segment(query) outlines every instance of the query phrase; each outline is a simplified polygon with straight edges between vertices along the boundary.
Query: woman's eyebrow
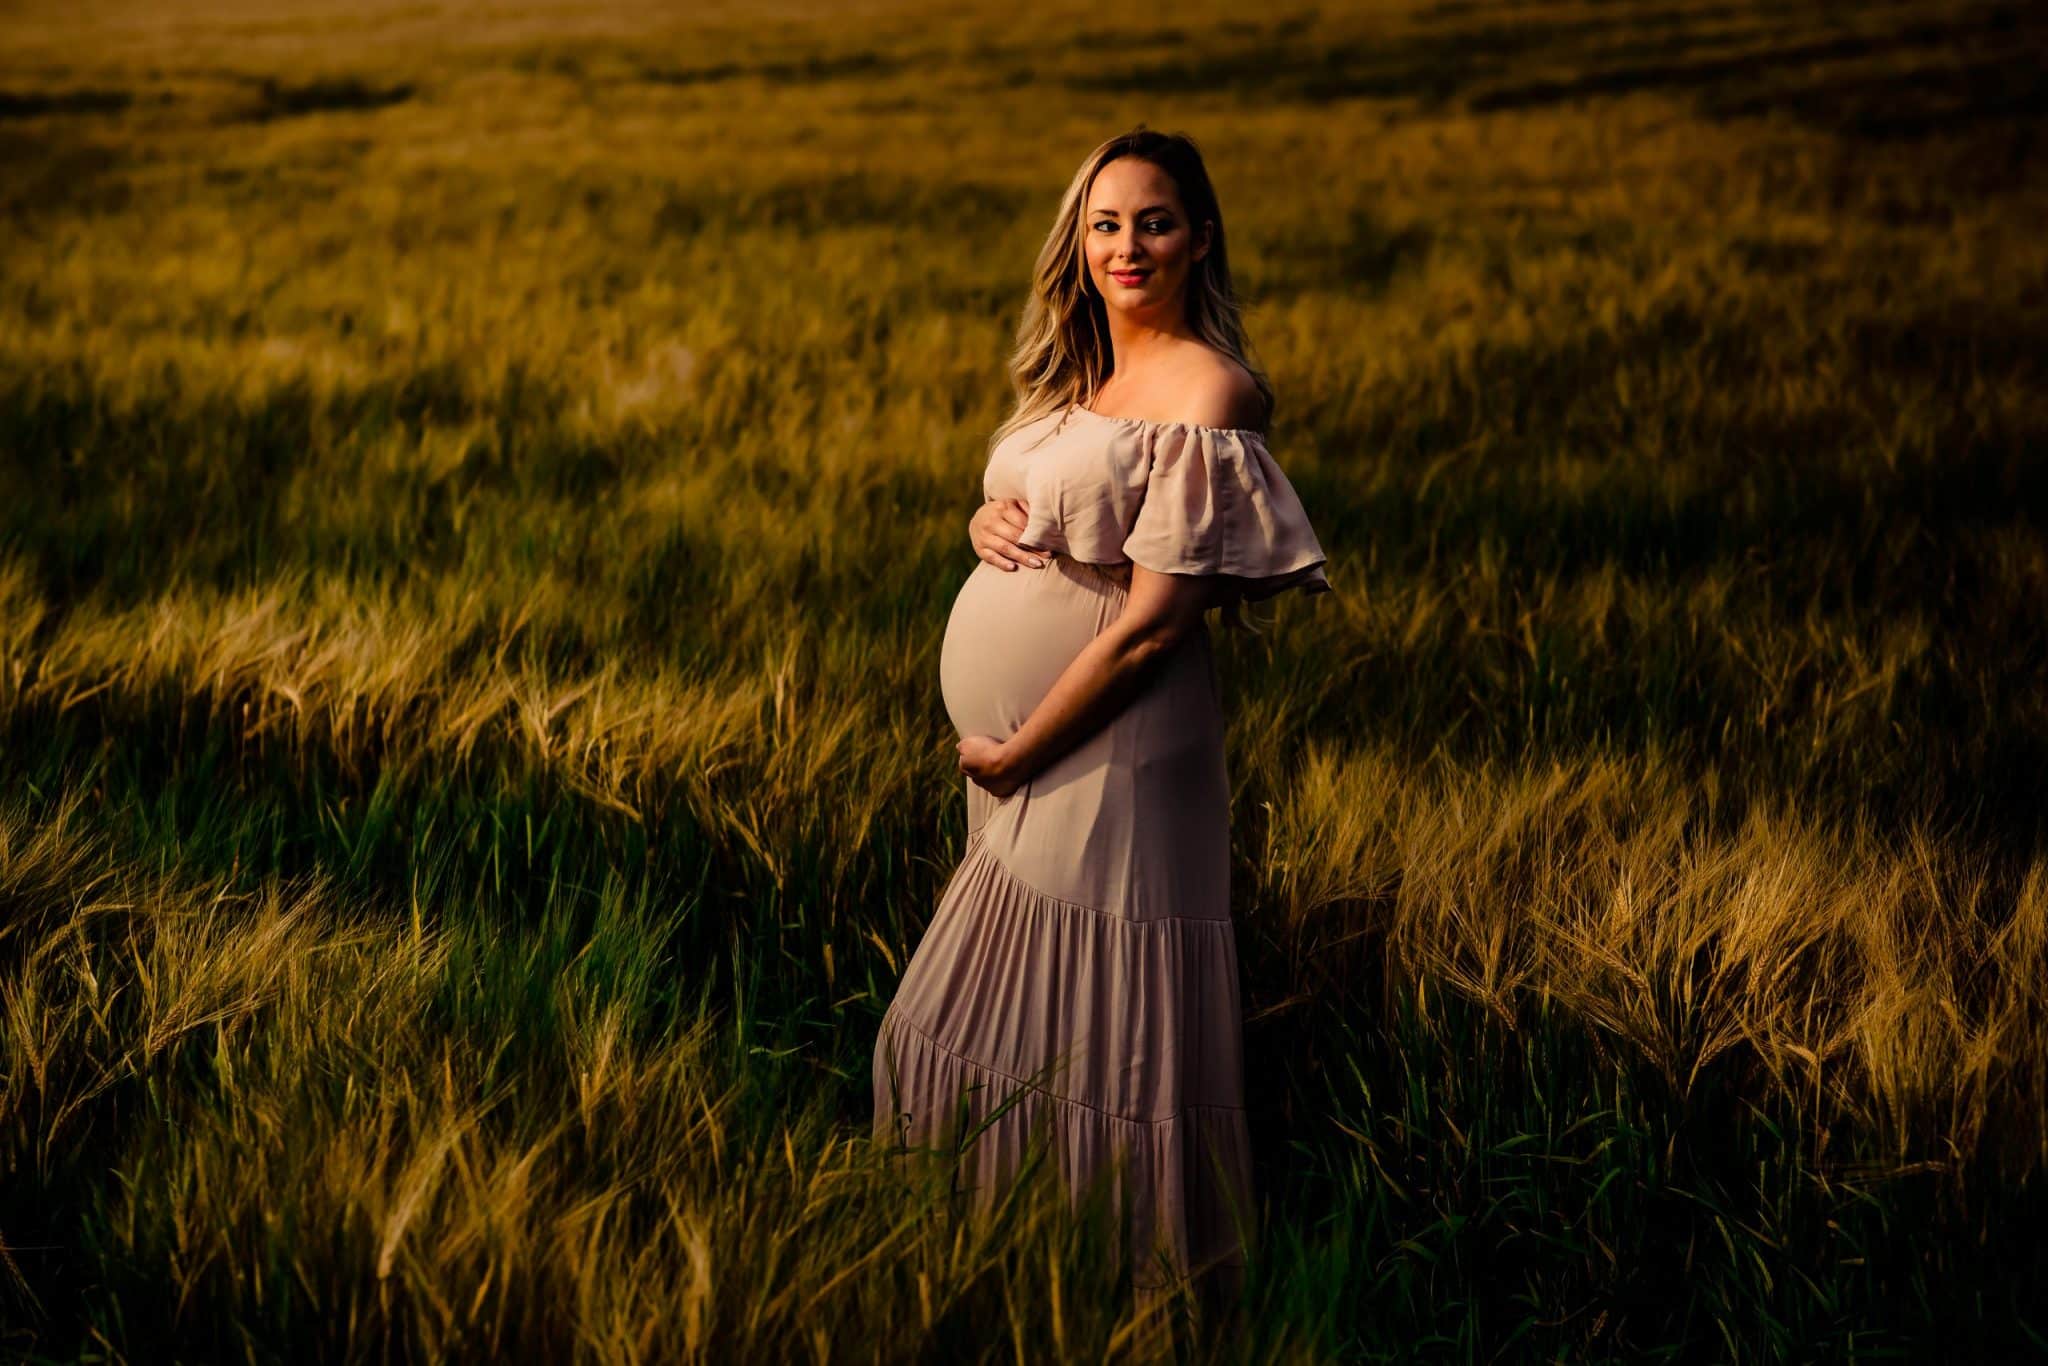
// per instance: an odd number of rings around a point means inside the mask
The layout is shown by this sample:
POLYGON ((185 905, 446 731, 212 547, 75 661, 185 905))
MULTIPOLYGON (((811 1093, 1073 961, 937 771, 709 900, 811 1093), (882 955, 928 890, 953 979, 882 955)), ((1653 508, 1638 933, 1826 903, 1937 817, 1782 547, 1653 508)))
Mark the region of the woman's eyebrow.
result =
MULTIPOLYGON (((1136 216, 1154 212, 1171 212, 1171 207, 1163 204, 1155 204, 1139 209, 1136 216)), ((1107 208, 1097 208, 1091 212, 1096 215, 1120 216, 1116 210, 1107 208)))

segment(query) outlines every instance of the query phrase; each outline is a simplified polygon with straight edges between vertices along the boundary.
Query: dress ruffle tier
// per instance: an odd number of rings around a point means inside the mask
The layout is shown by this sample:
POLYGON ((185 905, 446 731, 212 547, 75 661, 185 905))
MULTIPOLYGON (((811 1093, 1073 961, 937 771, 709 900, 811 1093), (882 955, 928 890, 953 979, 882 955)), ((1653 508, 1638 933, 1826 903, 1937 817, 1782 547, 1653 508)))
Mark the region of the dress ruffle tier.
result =
POLYGON ((1115 1194, 1126 1210, 1135 1283, 1165 1287, 1186 1269, 1243 1267, 1244 1257, 1232 1203, 1250 1191, 1250 1154, 1238 1064, 1237 1019, 1220 1019, 1216 1003, 1237 1000, 1236 961, 1229 921, 1172 918, 1126 921, 1037 892, 1010 875, 977 831, 943 897, 927 940, 959 970, 912 999, 900 993, 885 1019, 875 1065, 876 1137, 920 1147, 953 1148, 962 1115, 970 1133, 1020 1091, 1023 1096, 973 1137, 962 1153, 962 1178, 985 1210, 1021 1162, 1035 1125, 1046 1124, 1062 1178, 1075 1190, 1122 1159, 1126 1164, 1115 1194), (1156 1246, 1167 1252, 1165 1267, 1145 1253, 1156 1246))

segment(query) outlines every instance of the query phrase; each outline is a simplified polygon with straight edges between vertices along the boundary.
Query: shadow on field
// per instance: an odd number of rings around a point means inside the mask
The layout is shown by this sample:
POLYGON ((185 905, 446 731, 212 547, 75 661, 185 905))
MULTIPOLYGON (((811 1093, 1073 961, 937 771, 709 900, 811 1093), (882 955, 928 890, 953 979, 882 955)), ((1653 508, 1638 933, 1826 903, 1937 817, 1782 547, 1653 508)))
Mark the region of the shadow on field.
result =
POLYGON ((417 87, 408 81, 382 85, 351 77, 326 78, 303 82, 288 82, 266 77, 259 82, 259 103, 240 117, 248 121, 261 122, 322 113, 374 111, 405 102, 414 97, 417 87))
POLYGON ((856 77, 892 75, 904 69, 907 61, 873 52, 857 52, 846 54, 809 54, 801 58, 748 63, 726 61, 695 67, 644 66, 640 78, 654 83, 684 86, 748 79, 756 79, 782 85, 805 84, 856 77))
MULTIPOLYGON (((1275 26, 1233 45, 1160 57, 1140 64, 1071 72, 1058 79, 1076 90, 1154 93, 1224 89, 1251 96, 1318 102, 1363 97, 1419 100, 1427 107, 1458 99, 1481 113, 1638 92, 1692 93, 1708 116, 1734 117, 1778 112, 1847 134, 1874 138, 1921 136, 1997 118, 2035 116, 2048 109, 2048 21, 2038 7, 1978 2, 1935 13, 1884 5, 1834 13, 1790 13, 1776 6, 1725 4, 1620 10, 1594 18, 1522 5, 1505 21, 1474 5, 1438 5, 1415 27, 1324 42, 1295 25, 1275 26)), ((1104 44, 1101 35, 1083 35, 1069 46, 1083 60, 1104 44)), ((1169 32, 1123 36, 1145 44, 1167 44, 1169 32)))
POLYGON ((1000 231, 1040 207, 1041 196, 994 184, 967 179, 943 181, 842 171, 831 175, 789 179, 736 191, 717 186, 676 186, 666 191, 653 219, 654 237, 690 237, 716 225, 740 230, 769 228, 816 232, 866 226, 896 226, 928 217, 941 218, 961 230, 1000 231))
POLYGON ((20 92, 0 91, 0 120, 26 119, 57 115, 111 113, 127 109, 135 99, 129 91, 114 89, 82 89, 56 92, 20 92))

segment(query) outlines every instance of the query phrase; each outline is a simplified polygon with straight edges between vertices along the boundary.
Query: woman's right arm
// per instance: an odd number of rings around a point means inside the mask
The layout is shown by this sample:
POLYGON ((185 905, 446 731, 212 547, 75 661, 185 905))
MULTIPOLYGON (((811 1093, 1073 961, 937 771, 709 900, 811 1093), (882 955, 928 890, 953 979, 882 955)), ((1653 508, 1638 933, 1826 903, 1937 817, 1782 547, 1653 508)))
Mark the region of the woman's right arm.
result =
POLYGON ((1028 505, 1022 499, 994 499, 987 501, 971 516, 969 530, 970 540, 979 558, 1007 572, 1020 567, 1042 568, 1045 562, 1041 554, 1019 544, 1017 540, 1027 525, 1028 505))

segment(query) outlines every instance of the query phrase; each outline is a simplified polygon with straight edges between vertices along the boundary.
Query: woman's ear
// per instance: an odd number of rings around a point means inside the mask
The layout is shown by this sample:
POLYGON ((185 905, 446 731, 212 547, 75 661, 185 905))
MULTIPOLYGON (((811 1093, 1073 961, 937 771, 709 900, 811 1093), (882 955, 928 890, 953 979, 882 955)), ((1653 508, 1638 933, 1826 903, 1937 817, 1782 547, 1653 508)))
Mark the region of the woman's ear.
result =
POLYGON ((1191 254, 1191 260, 1201 260, 1207 255, 1213 240, 1213 220, 1204 220, 1199 231, 1196 244, 1191 254))

